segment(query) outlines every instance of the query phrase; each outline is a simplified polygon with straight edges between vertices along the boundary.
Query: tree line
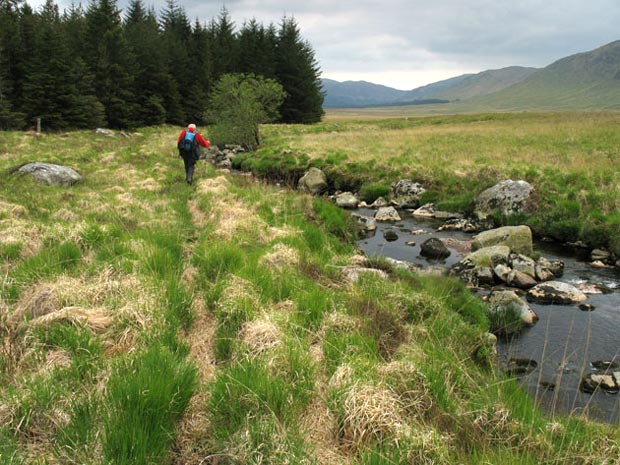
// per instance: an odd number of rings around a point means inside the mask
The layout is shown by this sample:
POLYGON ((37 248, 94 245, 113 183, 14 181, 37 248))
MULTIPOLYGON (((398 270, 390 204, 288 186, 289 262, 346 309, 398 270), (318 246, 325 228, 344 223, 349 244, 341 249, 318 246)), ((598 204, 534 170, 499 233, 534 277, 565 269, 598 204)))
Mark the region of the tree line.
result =
POLYGON ((58 130, 104 126, 126 128, 163 124, 186 124, 189 120, 201 124, 205 123, 208 97, 222 75, 234 73, 245 73, 272 79, 281 84, 285 97, 279 109, 280 121, 288 123, 311 123, 319 121, 323 113, 320 71, 311 45, 303 39, 295 19, 285 16, 279 24, 266 26, 254 20, 246 21, 238 31, 225 8, 209 22, 190 21, 183 7, 174 0, 168 0, 160 14, 145 6, 142 0, 132 0, 124 13, 117 7, 116 0, 92 0, 86 9, 79 4, 61 12, 53 0, 49 0, 36 11, 21 0, 0 0, 0 129, 17 129, 33 126, 39 117, 47 130, 58 130))

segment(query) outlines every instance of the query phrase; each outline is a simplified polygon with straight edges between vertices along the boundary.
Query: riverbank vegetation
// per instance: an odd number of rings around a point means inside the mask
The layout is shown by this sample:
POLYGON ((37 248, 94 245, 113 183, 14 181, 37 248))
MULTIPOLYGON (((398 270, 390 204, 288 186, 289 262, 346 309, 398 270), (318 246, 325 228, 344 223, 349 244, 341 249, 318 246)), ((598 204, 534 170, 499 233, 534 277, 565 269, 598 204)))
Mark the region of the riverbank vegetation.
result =
MULTIPOLYGON (((348 216, 328 201, 272 187, 247 176, 224 175, 199 162, 194 186, 186 186, 174 143, 178 128, 159 127, 116 138, 85 132, 37 136, 28 132, 0 134, 0 463, 231 464, 455 464, 592 464, 620 462, 619 429, 577 416, 547 418, 515 382, 496 371, 484 304, 455 280, 417 275, 356 255, 348 216), (85 176, 82 182, 70 188, 42 185, 13 172, 18 165, 35 160, 69 165, 85 176), (357 280, 349 278, 351 267, 370 267, 378 272, 362 272, 357 280)), ((474 188, 470 176, 451 175, 440 154, 447 150, 442 125, 452 126, 465 154, 468 140, 484 137, 476 128, 486 122, 464 121, 404 121, 265 127, 265 148, 246 163, 279 157, 300 164, 301 155, 342 172, 342 179, 370 179, 368 167, 375 166, 373 183, 387 183, 391 174, 422 165, 431 152, 436 156, 425 177, 438 201, 457 191, 457 183, 474 188), (426 143, 412 148, 421 157, 406 164, 396 139, 419 128, 421 132, 410 144, 427 134, 426 143), (368 158, 355 165, 354 148, 371 144, 382 152, 375 164, 368 158)), ((488 157, 501 145, 489 136, 479 157, 488 157)), ((487 124, 507 132, 501 117, 487 124)), ((484 163, 475 159, 461 168, 465 172, 484 163)), ((549 118, 531 116, 531 128, 549 118)), ((491 181, 484 169, 480 179, 491 181)))
POLYGON ((409 178, 419 182, 428 189, 422 201, 437 203, 440 209, 471 213, 476 194, 504 179, 524 179, 535 187, 540 197, 540 207, 535 213, 512 218, 495 218, 501 224, 527 223, 540 236, 547 236, 560 241, 582 241, 593 247, 608 247, 620 256, 620 173, 617 169, 620 158, 620 112, 567 112, 551 113, 487 114, 369 119, 367 114, 345 119, 338 115, 314 126, 270 126, 264 129, 265 147, 256 154, 238 159, 236 165, 266 177, 293 179, 310 164, 326 170, 332 189, 360 191, 370 200, 369 192, 385 192, 391 183, 403 178, 409 178))

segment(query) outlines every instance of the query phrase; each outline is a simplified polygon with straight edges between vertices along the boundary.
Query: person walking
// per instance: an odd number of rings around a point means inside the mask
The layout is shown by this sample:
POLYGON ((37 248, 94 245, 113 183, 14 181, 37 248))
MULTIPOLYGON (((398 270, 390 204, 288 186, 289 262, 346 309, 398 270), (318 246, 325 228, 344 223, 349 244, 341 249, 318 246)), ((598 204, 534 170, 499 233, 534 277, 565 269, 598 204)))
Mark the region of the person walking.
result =
POLYGON ((191 185, 193 181, 193 176, 196 162, 200 156, 200 151, 199 146, 207 148, 210 146, 210 141, 204 138, 196 129, 196 125, 192 123, 188 125, 187 129, 182 130, 178 137, 177 144, 179 151, 179 155, 183 158, 186 176, 186 182, 191 185))

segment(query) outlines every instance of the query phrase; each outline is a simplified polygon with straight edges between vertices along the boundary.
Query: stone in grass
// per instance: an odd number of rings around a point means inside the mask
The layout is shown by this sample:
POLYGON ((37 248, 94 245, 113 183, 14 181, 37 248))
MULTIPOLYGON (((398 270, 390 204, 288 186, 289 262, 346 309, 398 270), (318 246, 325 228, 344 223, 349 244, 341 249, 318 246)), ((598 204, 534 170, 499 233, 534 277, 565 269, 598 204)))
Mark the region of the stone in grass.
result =
POLYGON ((83 179, 81 175, 71 168, 64 166, 55 164, 36 162, 23 165, 16 171, 19 173, 30 174, 38 182, 50 185, 69 187, 79 182, 83 179))
POLYGON ((315 195, 320 194, 328 189, 327 179, 325 173, 321 170, 312 166, 304 175, 299 181, 298 186, 298 190, 315 195))
POLYGON ((338 207, 348 209, 353 209, 357 207, 359 201, 358 201, 357 197, 350 192, 344 192, 336 196, 335 201, 338 207))

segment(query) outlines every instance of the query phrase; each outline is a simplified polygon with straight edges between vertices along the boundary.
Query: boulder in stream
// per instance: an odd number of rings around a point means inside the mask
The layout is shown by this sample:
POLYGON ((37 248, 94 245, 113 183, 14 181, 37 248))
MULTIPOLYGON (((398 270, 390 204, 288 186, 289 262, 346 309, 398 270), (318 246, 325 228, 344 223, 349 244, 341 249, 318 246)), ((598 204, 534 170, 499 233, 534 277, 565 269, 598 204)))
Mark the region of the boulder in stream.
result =
POLYGON ((489 298, 489 310, 488 314, 492 332, 500 335, 509 336, 521 332, 525 327, 532 326, 539 318, 532 309, 513 291, 494 291, 489 298))
POLYGON ((527 301, 543 304, 569 305, 579 303, 584 301, 588 298, 586 295, 574 286, 567 283, 556 281, 550 281, 536 285, 527 292, 527 301))
POLYGON ((434 237, 431 237, 421 244, 421 248, 420 255, 421 255, 427 258, 436 259, 443 259, 448 257, 451 253, 444 243, 439 239, 434 237))
POLYGON ((473 237, 472 250, 475 251, 482 248, 498 245, 503 245, 509 247, 512 252, 516 254, 522 254, 528 256, 533 255, 533 248, 532 233, 529 227, 524 225, 520 226, 508 226, 482 232, 473 237))
POLYGON ((379 208, 374 217, 376 221, 387 222, 392 222, 401 221, 401 218, 397 211, 394 207, 388 206, 390 207, 385 207, 379 208))
POLYGON ((355 213, 350 214, 354 220, 367 232, 374 231, 377 229, 377 226, 375 218, 355 213))
POLYGON ((612 372, 614 373, 600 374, 590 373, 583 378, 580 385, 580 389, 582 392, 592 394, 597 390, 601 390, 608 393, 616 393, 620 392, 620 372, 612 372))

